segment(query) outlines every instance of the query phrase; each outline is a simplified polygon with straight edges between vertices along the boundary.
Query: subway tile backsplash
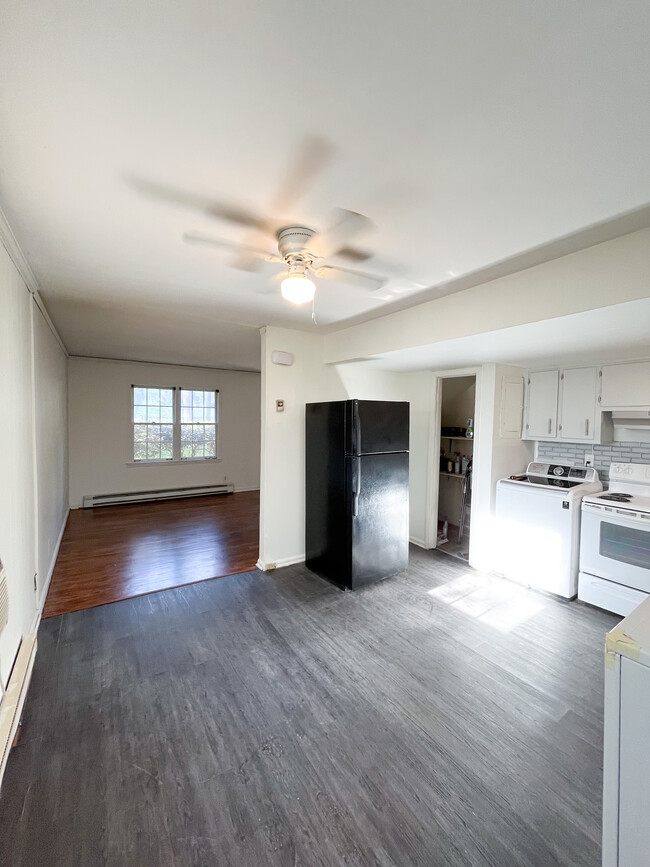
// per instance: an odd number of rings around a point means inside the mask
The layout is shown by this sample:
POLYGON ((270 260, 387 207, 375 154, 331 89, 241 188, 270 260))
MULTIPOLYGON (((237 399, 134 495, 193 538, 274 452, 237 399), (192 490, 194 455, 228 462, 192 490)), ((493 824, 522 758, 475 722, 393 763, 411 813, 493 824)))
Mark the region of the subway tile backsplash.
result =
POLYGON ((584 464, 585 455, 593 452, 595 466, 604 485, 609 483, 609 467, 612 462, 641 463, 650 464, 650 443, 630 442, 614 442, 609 445, 599 445, 568 443, 541 442, 537 442, 537 456, 540 461, 563 463, 574 465, 580 465, 584 464))

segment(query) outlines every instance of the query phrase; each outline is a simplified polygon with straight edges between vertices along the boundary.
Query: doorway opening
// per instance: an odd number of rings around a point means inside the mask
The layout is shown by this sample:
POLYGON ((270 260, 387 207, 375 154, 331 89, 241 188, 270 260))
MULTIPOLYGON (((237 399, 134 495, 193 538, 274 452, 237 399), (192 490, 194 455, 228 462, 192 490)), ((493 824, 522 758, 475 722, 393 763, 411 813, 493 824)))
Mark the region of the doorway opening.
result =
POLYGON ((436 547, 441 551, 468 563, 469 558, 474 447, 474 426, 476 402, 476 376, 456 376, 440 379, 440 456, 438 468, 437 531, 436 547))

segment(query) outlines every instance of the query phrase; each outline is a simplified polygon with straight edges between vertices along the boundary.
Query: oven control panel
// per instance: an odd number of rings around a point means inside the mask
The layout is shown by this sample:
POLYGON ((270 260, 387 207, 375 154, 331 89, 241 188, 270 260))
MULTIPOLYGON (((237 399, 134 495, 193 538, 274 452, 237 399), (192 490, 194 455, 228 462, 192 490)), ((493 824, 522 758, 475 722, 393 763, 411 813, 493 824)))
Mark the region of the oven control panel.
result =
POLYGON ((650 485, 650 464, 641 464, 613 462, 610 466, 610 479, 616 479, 624 481, 650 485))

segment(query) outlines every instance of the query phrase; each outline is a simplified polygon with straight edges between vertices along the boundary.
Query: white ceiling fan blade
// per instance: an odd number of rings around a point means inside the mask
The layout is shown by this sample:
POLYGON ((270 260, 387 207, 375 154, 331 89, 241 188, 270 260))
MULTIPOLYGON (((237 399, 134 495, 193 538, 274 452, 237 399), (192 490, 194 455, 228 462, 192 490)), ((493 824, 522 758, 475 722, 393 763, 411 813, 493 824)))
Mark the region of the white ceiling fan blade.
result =
POLYGON ((316 135, 308 135, 300 143, 288 168, 286 179, 277 193, 272 203, 272 212, 277 215, 285 215, 304 194, 317 177, 328 167, 334 156, 336 149, 333 143, 327 137, 316 135))
POLYGON ((253 258, 271 262, 284 262, 280 257, 265 250, 229 240, 214 236, 210 236, 194 232, 185 232, 182 239, 187 243, 197 244, 201 244, 218 247, 232 249, 253 258))
POLYGON ((157 182, 134 176, 127 176, 126 180, 128 184, 139 192, 156 199, 172 204, 199 211, 211 216, 249 228, 256 229, 269 235, 273 235, 275 227, 269 220, 250 211, 245 207, 211 198, 207 196, 190 192, 157 182))
POLYGON ((286 277, 286 267, 269 278, 267 278, 265 284, 256 290, 256 294, 269 295, 275 294, 280 295, 281 282, 286 277))
POLYGON ((333 280, 338 282, 347 283, 368 291, 375 291, 381 288, 386 281, 384 277, 354 270, 330 266, 322 266, 313 270, 313 272, 318 278, 333 280))
POLYGON ((327 258, 341 250, 348 248, 351 240, 363 232, 372 228, 373 224, 370 219, 359 213, 343 209, 337 209, 334 213, 334 218, 328 229, 321 233, 314 235, 309 241, 307 246, 309 252, 319 259, 327 258))

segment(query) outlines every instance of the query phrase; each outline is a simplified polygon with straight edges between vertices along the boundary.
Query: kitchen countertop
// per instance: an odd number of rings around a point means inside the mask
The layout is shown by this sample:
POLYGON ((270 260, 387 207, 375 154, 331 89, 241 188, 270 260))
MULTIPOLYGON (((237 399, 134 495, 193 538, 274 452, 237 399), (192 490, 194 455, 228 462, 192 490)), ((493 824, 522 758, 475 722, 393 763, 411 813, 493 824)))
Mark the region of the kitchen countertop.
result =
POLYGON ((606 635, 605 647, 606 651, 606 667, 612 667, 615 653, 617 653, 650 667, 650 597, 639 605, 629 616, 624 619, 606 635))

